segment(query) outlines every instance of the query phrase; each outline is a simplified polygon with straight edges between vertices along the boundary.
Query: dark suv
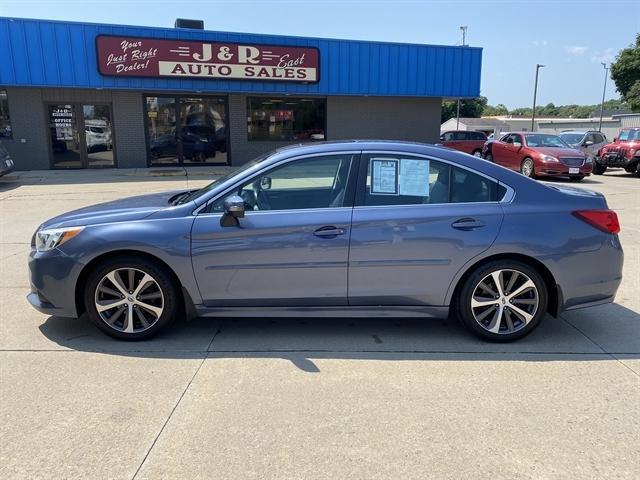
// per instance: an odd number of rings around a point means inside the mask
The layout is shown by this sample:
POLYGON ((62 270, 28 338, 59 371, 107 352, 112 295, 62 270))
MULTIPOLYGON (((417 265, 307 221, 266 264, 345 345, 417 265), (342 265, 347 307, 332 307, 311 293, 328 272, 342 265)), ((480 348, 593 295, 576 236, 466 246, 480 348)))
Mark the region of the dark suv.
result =
POLYGON ((479 157, 481 156, 483 146, 487 139, 486 135, 484 133, 476 131, 448 131, 441 134, 439 143, 443 146, 467 153, 479 157))
POLYGON ((607 167, 622 167, 628 172, 640 175, 640 127, 632 127, 628 128, 623 128, 618 136, 613 142, 606 145, 601 148, 597 155, 593 170, 593 174, 602 174, 606 171, 607 167))

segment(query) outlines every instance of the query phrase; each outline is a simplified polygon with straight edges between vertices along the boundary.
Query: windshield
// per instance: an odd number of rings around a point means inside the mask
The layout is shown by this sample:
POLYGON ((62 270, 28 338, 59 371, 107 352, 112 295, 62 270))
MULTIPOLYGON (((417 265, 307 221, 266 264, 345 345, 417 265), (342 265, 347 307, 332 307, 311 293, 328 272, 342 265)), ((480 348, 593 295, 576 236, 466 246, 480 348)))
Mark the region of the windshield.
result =
POLYGON ((621 141, 623 141, 640 140, 640 130, 622 130, 618 138, 621 141))
POLYGON ((240 174, 271 156, 274 152, 273 151, 256 158, 245 164, 239 168, 231 171, 214 180, 209 184, 201 189, 192 192, 188 195, 180 199, 178 203, 184 203, 195 200, 210 191, 219 184, 222 183, 236 175, 240 174))
POLYGON ((561 138, 555 135, 543 134, 525 134, 527 145, 530 147, 547 147, 566 148, 570 147, 561 138))
POLYGON ((573 144, 574 145, 579 144, 584 136, 583 134, 575 133, 563 133, 558 136, 562 139, 562 140, 569 144, 573 144))

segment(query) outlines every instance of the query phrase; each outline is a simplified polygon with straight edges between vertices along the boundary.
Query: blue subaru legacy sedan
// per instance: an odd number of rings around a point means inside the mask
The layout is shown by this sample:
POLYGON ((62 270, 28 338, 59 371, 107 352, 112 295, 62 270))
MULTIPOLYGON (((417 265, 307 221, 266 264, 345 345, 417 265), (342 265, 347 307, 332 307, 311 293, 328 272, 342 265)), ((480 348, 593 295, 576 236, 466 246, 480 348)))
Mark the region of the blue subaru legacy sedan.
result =
POLYGON ((151 337, 180 316, 387 316, 458 317, 469 330, 489 341, 509 341, 523 337, 537 327, 546 312, 556 317, 561 311, 612 302, 620 282, 624 255, 618 238, 619 222, 601 194, 564 186, 548 186, 494 164, 460 152, 423 144, 385 141, 342 141, 283 148, 261 157, 199 190, 137 196, 77 210, 46 221, 33 236, 29 265, 31 285, 28 301, 41 313, 78 318, 83 313, 103 331, 118 339, 139 340, 151 337))

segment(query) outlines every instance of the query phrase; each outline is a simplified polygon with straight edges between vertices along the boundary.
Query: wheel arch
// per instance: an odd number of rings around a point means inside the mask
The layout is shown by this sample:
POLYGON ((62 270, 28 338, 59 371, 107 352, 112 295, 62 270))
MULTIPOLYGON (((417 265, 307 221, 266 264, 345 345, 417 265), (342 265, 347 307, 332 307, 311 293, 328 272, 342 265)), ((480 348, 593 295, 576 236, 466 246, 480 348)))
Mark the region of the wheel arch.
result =
POLYGON ((177 288, 177 294, 182 307, 187 314, 188 318, 192 316, 192 312, 195 311, 191 297, 182 284, 174 270, 164 261, 160 258, 147 252, 133 249, 124 249, 107 252, 97 256, 85 265, 81 271, 76 282, 74 293, 76 311, 78 316, 82 315, 86 310, 83 288, 90 273, 96 265, 108 260, 129 255, 140 258, 144 258, 158 265, 169 273, 177 288))
POLYGON ((515 260, 525 263, 538 271, 544 280, 548 295, 548 303, 547 310, 552 316, 557 317, 563 304, 562 292, 561 288, 557 283, 553 274, 542 262, 532 257, 523 254, 513 253, 500 253, 483 258, 468 266, 457 280, 451 295, 448 299, 448 303, 451 311, 455 308, 456 299, 465 282, 474 271, 483 265, 498 260, 515 260))

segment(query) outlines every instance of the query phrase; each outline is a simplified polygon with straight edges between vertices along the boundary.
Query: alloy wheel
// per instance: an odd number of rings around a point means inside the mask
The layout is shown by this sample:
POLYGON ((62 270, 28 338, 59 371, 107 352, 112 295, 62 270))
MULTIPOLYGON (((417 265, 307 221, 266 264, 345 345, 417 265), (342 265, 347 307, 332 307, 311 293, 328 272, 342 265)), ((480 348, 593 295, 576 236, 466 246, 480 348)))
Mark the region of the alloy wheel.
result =
POLYGON ((145 331, 158 321, 164 309, 164 297, 158 282, 149 274, 139 269, 133 268, 118 268, 106 274, 99 282, 95 292, 95 308, 100 318, 111 328, 124 333, 137 333, 145 331))
POLYGON ((531 160, 527 159, 523 161, 521 169, 521 173, 527 177, 531 177, 533 173, 534 167, 533 163, 531 160))
POLYGON ((480 158, 482 157, 482 155, 481 151, 477 150, 473 152, 473 156, 480 158))
POLYGON ((476 322, 485 330, 494 334, 511 334, 522 329, 531 322, 538 310, 540 300, 538 290, 534 282, 525 274, 519 271, 510 269, 505 269, 492 272, 483 278, 474 289, 471 299, 471 311, 476 322))

